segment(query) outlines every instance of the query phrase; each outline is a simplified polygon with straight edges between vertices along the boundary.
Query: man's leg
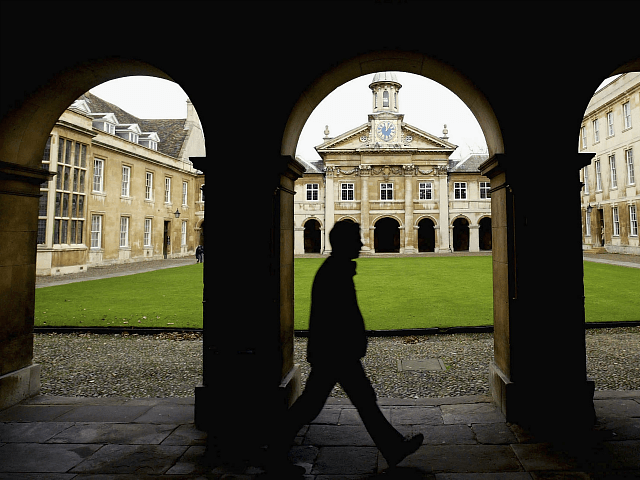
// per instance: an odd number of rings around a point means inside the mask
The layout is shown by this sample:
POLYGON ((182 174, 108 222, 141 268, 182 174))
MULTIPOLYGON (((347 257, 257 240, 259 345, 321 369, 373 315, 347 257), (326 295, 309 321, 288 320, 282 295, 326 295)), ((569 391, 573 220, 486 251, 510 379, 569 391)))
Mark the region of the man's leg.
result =
POLYGON ((345 363, 339 375, 338 380, 356 408, 367 430, 390 466, 394 466, 408 455, 416 450, 421 445, 423 438, 421 434, 406 440, 401 433, 396 430, 384 416, 377 403, 376 394, 359 360, 345 363))
POLYGON ((336 382, 336 378, 332 369, 312 367, 303 392, 287 412, 285 419, 278 432, 274 441, 270 447, 270 453, 271 461, 277 464, 286 461, 287 453, 296 435, 301 428, 316 418, 321 411, 336 382))
POLYGON ((338 381, 341 385, 356 408, 367 430, 383 455, 396 447, 402 442, 403 437, 389 422, 381 411, 377 403, 376 394, 359 360, 351 362, 345 362, 339 376, 338 381))

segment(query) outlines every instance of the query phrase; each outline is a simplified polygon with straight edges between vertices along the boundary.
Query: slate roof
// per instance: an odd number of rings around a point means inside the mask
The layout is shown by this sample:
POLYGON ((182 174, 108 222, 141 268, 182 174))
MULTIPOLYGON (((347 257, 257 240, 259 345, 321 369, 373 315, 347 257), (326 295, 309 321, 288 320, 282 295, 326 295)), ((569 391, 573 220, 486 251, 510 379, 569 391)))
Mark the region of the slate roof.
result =
POLYGON ((142 132, 157 132, 160 140, 157 145, 157 150, 160 152, 175 158, 178 158, 181 149, 188 133, 184 128, 186 119, 141 119, 130 114, 119 107, 92 94, 88 91, 77 100, 85 100, 92 113, 114 113, 120 125, 121 124, 138 124, 142 132))
POLYGON ((452 173, 479 173, 479 166, 490 157, 486 154, 471 154, 464 159, 459 161, 453 160, 449 160, 449 172, 452 173))
POLYGON ((321 160, 311 162, 304 160, 300 157, 296 157, 296 160, 302 164, 305 168, 305 173, 324 173, 324 162, 321 160))

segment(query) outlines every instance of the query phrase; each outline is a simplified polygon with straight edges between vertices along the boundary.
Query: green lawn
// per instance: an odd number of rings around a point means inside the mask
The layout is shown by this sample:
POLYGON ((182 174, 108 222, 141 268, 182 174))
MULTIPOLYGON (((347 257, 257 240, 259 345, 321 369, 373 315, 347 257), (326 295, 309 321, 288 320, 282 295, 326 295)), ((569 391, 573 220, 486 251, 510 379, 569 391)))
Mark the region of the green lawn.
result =
POLYGON ((35 326, 120 326, 180 328, 202 328, 202 264, 188 265, 132 275, 47 287, 36 289, 35 306, 35 326))
MULTIPOLYGON (((431 257, 361 258, 357 260, 357 274, 354 278, 360 308, 364 316, 367 330, 440 327, 492 325, 493 321, 492 304, 492 259, 488 256, 478 257, 431 257)), ((308 329, 308 321, 312 278, 324 259, 296 259, 295 312, 295 329, 308 329)))
MULTIPOLYGON (((368 330, 416 328, 491 325, 493 321, 492 306, 492 277, 491 256, 478 257, 360 258, 355 279, 359 302, 368 330)), ((202 263, 138 274, 36 289, 35 326, 110 326, 188 328, 202 328, 202 263)), ((640 269, 585 262, 584 271, 587 322, 640 320, 640 269)), ((295 329, 305 330, 308 326, 311 286, 314 276, 324 259, 295 259, 295 329)))
POLYGON ((585 308, 587 322, 624 321, 640 321, 640 269, 589 262, 584 262, 585 308))

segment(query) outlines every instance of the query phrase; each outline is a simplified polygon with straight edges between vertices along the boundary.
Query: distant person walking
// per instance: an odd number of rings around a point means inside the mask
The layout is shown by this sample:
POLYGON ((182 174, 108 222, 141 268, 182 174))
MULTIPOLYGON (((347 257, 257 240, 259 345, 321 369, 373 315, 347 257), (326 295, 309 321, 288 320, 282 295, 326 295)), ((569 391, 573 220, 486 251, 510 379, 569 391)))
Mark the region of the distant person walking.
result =
POLYGON ((304 469, 286 462, 287 452, 299 430, 314 419, 321 411, 335 384, 340 383, 359 413, 367 430, 389 465, 393 467, 420 447, 424 438, 422 433, 406 439, 386 419, 377 404, 376 394, 363 368, 361 360, 366 354, 367 344, 364 321, 358 305, 353 277, 356 273, 356 264, 353 260, 358 257, 362 244, 360 240, 360 227, 357 223, 342 221, 335 224, 330 233, 331 255, 322 265, 315 276, 312 291, 307 359, 312 366, 304 391, 288 412, 285 420, 271 448, 270 470, 284 475, 293 476, 304 474, 304 469))
POLYGON ((196 263, 203 263, 204 257, 204 248, 202 245, 198 245, 198 246, 196 249, 195 256, 196 254, 196 263))

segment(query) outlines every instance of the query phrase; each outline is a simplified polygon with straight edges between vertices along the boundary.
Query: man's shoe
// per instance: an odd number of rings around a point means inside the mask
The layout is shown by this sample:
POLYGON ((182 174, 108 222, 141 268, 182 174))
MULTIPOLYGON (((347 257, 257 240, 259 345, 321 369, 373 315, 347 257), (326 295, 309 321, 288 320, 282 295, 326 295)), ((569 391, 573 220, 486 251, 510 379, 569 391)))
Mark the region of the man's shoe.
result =
POLYGON ((424 438, 424 434, 418 434, 414 436, 409 438, 404 438, 400 445, 389 457, 385 456, 385 458, 390 468, 394 467, 408 456, 415 452, 422 445, 424 438))

